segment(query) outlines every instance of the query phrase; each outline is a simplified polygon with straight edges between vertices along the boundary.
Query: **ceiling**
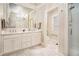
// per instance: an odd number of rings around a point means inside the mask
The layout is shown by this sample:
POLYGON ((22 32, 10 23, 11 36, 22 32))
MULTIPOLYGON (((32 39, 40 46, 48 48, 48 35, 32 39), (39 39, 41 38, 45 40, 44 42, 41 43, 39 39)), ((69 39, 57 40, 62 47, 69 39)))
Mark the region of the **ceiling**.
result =
POLYGON ((35 6, 37 6, 41 5, 41 3, 28 3, 35 6))
POLYGON ((29 8, 34 10, 39 7, 43 5, 43 3, 18 3, 18 5, 20 5, 24 7, 29 8))

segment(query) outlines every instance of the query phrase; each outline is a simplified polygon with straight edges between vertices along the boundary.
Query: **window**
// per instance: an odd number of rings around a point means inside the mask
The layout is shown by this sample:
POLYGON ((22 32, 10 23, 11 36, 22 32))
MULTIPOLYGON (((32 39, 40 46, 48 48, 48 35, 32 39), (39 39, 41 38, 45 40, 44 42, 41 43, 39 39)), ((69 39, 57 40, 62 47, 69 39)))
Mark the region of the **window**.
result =
POLYGON ((59 16, 58 15, 54 15, 52 16, 53 28, 54 32, 58 32, 59 30, 59 16))

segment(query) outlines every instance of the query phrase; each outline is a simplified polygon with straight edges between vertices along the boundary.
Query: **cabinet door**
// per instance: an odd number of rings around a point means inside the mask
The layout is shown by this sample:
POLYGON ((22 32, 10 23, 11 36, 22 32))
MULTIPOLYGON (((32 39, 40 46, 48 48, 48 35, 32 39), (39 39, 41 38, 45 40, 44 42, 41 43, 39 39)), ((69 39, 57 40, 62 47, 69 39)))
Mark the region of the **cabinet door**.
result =
POLYGON ((1 34, 0 36, 0 53, 4 52, 3 51, 3 40, 1 34))
POLYGON ((15 38, 14 41, 14 50, 22 49, 21 48, 21 38, 19 37, 17 38, 15 38))
POLYGON ((19 36, 16 37, 16 36, 13 35, 13 37, 11 38, 8 36, 7 38, 4 39, 4 52, 11 52, 11 51, 15 51, 15 50, 21 49, 21 40, 19 36), (9 37, 9 38, 8 37, 9 37))
POLYGON ((41 43, 41 33, 39 32, 37 33, 33 33, 31 34, 32 40, 32 46, 36 45, 41 43))
POLYGON ((33 46, 31 44, 31 37, 29 33, 25 36, 23 36, 21 37, 22 41, 22 48, 25 48, 33 46))
POLYGON ((4 42, 4 52, 9 52, 14 50, 14 40, 10 39, 5 39, 4 42))

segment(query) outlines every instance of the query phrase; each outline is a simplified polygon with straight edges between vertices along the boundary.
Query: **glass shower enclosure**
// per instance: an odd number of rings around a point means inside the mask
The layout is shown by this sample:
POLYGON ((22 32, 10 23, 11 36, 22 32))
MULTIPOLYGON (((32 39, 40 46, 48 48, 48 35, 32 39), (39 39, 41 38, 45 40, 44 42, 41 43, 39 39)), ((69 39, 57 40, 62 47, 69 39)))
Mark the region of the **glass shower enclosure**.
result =
POLYGON ((68 4, 68 11, 69 15, 68 13, 69 19, 68 24, 69 26, 69 30, 68 28, 69 32, 68 34, 69 38, 68 36, 69 40, 69 50, 68 51, 70 56, 79 56, 79 3, 72 3, 68 4))

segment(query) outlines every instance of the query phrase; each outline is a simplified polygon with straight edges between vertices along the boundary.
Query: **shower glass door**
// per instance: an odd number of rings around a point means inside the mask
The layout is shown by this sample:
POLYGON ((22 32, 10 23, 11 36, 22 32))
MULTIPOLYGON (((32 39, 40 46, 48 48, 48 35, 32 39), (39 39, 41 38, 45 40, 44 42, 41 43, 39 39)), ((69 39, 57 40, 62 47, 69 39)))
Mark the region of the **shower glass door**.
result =
POLYGON ((69 55, 73 55, 74 56, 79 55, 79 4, 75 3, 76 4, 68 4, 70 5, 69 12, 69 55))

